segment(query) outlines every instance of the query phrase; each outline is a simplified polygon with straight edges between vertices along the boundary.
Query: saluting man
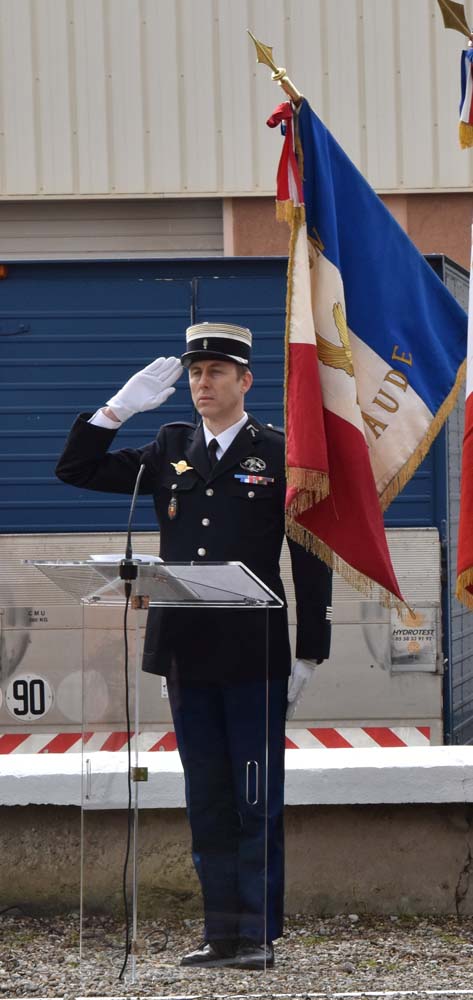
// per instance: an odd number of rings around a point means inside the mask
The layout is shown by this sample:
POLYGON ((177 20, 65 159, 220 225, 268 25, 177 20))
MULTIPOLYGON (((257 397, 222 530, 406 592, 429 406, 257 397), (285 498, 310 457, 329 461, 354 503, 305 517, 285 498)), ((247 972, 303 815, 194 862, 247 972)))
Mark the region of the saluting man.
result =
MULTIPOLYGON (((296 659, 292 672, 286 607, 269 612, 269 642, 267 635, 267 611, 250 609, 151 609, 148 616, 143 662, 144 671, 166 676, 177 741, 185 776, 187 809, 191 827, 193 859, 201 884, 204 908, 204 942, 181 960, 184 966, 229 966, 245 969, 260 969, 274 964, 273 940, 283 934, 284 849, 283 835, 285 717, 289 699, 291 712, 316 664, 328 657, 330 642, 331 572, 321 561, 290 540, 297 613, 296 659), (266 731, 268 746, 266 775, 266 731)), ((164 561, 242 562, 275 593, 285 601, 278 561, 284 536, 285 460, 283 434, 244 412, 245 397, 252 384, 250 330, 222 323, 202 323, 187 328, 187 349, 180 360, 160 358, 135 375, 95 415, 83 414, 74 423, 56 471, 60 479, 82 488, 132 494, 140 464, 145 463, 140 492, 153 495, 160 531, 160 554, 164 561), (196 425, 180 422, 163 425, 154 442, 137 450, 107 451, 117 430, 132 414, 159 407, 173 392, 183 366, 187 369, 193 403, 202 420, 196 425)))

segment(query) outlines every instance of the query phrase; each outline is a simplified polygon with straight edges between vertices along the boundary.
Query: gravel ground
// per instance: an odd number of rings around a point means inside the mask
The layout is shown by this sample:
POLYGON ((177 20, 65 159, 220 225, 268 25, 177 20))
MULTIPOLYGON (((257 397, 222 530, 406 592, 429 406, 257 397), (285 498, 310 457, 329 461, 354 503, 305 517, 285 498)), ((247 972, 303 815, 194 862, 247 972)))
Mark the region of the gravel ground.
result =
POLYGON ((285 937, 276 943, 276 967, 264 973, 229 970, 187 970, 179 967, 179 958, 199 942, 200 921, 192 920, 164 924, 150 921, 141 923, 137 983, 117 980, 124 956, 124 928, 109 918, 97 918, 88 924, 84 943, 85 961, 79 970, 79 922, 77 914, 37 918, 15 910, 0 914, 0 997, 63 997, 69 1000, 76 997, 191 997, 206 1000, 219 997, 306 997, 313 992, 326 994, 375 991, 470 990, 473 994, 473 918, 362 917, 355 914, 324 918, 294 917, 287 921, 285 937))

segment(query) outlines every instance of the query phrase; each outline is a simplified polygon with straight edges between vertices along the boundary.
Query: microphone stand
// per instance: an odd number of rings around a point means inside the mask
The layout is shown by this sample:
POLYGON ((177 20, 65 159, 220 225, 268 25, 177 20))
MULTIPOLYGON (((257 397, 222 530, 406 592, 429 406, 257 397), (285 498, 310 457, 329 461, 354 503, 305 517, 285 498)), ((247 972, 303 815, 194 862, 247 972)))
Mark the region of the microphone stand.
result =
POLYGON ((120 561, 119 570, 120 577, 125 583, 125 594, 128 598, 131 593, 131 581, 137 578, 137 564, 133 562, 131 534, 132 522, 142 476, 145 470, 145 464, 141 464, 137 476, 130 509, 127 532, 127 539, 124 559, 120 561))

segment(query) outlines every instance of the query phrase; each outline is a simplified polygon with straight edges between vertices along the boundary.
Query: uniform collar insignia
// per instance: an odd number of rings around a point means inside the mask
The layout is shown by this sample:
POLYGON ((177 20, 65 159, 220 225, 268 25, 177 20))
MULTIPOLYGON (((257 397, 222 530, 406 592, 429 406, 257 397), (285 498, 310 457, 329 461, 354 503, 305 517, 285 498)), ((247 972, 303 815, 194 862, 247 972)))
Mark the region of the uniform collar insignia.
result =
POLYGON ((193 471, 193 467, 187 464, 187 462, 184 458, 175 463, 173 462, 170 463, 174 468, 177 475, 180 475, 188 471, 193 471))

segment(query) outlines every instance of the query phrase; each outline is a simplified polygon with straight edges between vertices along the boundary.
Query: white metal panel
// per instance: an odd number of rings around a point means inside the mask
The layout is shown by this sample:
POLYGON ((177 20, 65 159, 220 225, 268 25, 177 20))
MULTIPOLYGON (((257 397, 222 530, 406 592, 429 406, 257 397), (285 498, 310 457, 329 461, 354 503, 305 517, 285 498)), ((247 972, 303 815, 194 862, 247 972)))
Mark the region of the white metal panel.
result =
POLYGON ((16 0, 13 4, 8 0, 1 0, 0 5, 1 86, 4 142, 2 189, 4 194, 29 195, 38 191, 38 162, 36 146, 35 104, 34 90, 37 86, 33 72, 33 57, 30 12, 30 0, 16 0))
POLYGON ((223 185, 225 190, 237 190, 242 187, 248 190, 254 189, 258 180, 255 161, 252 155, 241 155, 243 151, 254 145, 255 133, 250 130, 254 123, 252 113, 252 85, 256 69, 247 36, 248 14, 245 3, 235 4, 233 0, 221 0, 219 7, 218 25, 219 35, 219 48, 224 57, 221 67, 220 94, 220 112, 225 139, 222 145, 222 157, 223 185), (232 45, 227 47, 228 38, 232 38, 232 45))
POLYGON ((416 0, 415 4, 398 3, 399 35, 401 41, 400 82, 398 111, 401 115, 403 126, 403 165, 402 174, 398 179, 399 186, 408 188, 433 187, 435 183, 436 165, 437 159, 434 146, 434 121, 437 96, 433 88, 433 69, 434 53, 431 48, 432 0, 416 0), (425 154, 426 150, 430 150, 430 159, 425 154))
POLYGON ((309 6, 297 0, 288 0, 287 7, 286 33, 287 41, 286 67, 290 76, 301 92, 309 97, 313 109, 322 120, 327 121, 327 51, 325 43, 325 0, 314 0, 309 6))
POLYGON ((326 34, 328 89, 328 99, 327 114, 331 130, 337 140, 341 142, 346 152, 363 171, 365 166, 363 153, 362 128, 365 118, 364 95, 362 80, 364 51, 363 35, 359 25, 361 9, 360 0, 337 0, 336 5, 329 2, 326 6, 326 34))
POLYGON ((73 0, 72 30, 74 42, 73 55, 75 88, 74 92, 77 124, 78 188, 81 194, 107 194, 110 188, 108 153, 106 86, 105 75, 105 50, 103 8, 103 0, 73 0))
POLYGON ((146 189, 145 178, 143 120, 142 54, 141 49, 141 18, 140 5, 134 0, 104 0, 105 28, 105 62, 110 119, 108 139, 110 147, 109 152, 111 167, 111 194, 139 193, 146 189))
MULTIPOLYGON (((459 150, 457 134, 461 37, 444 29, 438 5, 430 0, 241 0, 45 0, 0 0, 0 198, 164 196, 273 194, 280 146, 279 136, 266 128, 266 118, 285 95, 274 86, 268 68, 256 65, 255 52, 245 30, 249 26, 262 41, 273 46, 276 63, 286 65, 288 72, 373 186, 380 191, 469 190, 473 176, 473 157, 459 150)), ((473 0, 466 0, 467 16, 473 19, 473 0)))
POLYGON ((70 91, 70 73, 71 63, 69 50, 68 27, 69 10, 63 0, 42 0, 40 9, 37 5, 32 7, 32 18, 33 37, 37 46, 38 82, 38 102, 39 146, 42 170, 40 189, 41 194, 69 194, 75 191, 72 164, 72 135, 73 113, 70 91))
MULTIPOLYGON (((219 94, 221 74, 225 67, 219 65, 219 58, 222 54, 217 43, 218 34, 216 29, 213 0, 175 0, 178 32, 178 52, 181 86, 177 110, 182 131, 183 155, 183 191, 213 192, 219 190, 221 179, 221 122, 219 112, 219 94)), ((175 97, 170 93, 170 101, 175 103, 175 97)))
POLYGON ((143 15, 144 105, 149 184, 152 191, 166 193, 179 191, 183 189, 182 170, 182 129, 179 100, 180 88, 177 24, 175 16, 175 0, 163 0, 158 4, 153 0, 143 0, 143 15))
POLYGON ((393 34, 395 22, 393 8, 395 4, 394 0, 386 0, 381 4, 376 0, 364 0, 363 8, 365 96, 366 104, 366 119, 362 124, 366 137, 366 173, 375 188, 396 188, 398 173, 398 155, 401 137, 399 128, 400 122, 396 112, 396 92, 398 83, 399 69, 397 58, 397 47, 394 43, 393 34))
MULTIPOLYGON (((254 145, 253 154, 255 166, 255 191, 259 193, 274 193, 276 177, 275 172, 281 149, 281 141, 276 141, 276 154, 273 131, 266 126, 266 121, 275 107, 287 97, 271 80, 271 72, 264 66, 255 66, 254 89, 252 96, 252 115, 254 119, 254 145)), ((248 8, 249 26, 257 38, 265 43, 273 45, 277 65, 287 66, 285 19, 285 7, 284 0, 249 0, 248 8)), ((251 55, 252 59, 256 59, 253 43, 249 41, 252 50, 251 55)))
POLYGON ((2 261, 20 259, 98 259, 219 256, 223 255, 223 225, 221 200, 217 199, 152 200, 74 202, 0 203, 0 257, 2 261))

